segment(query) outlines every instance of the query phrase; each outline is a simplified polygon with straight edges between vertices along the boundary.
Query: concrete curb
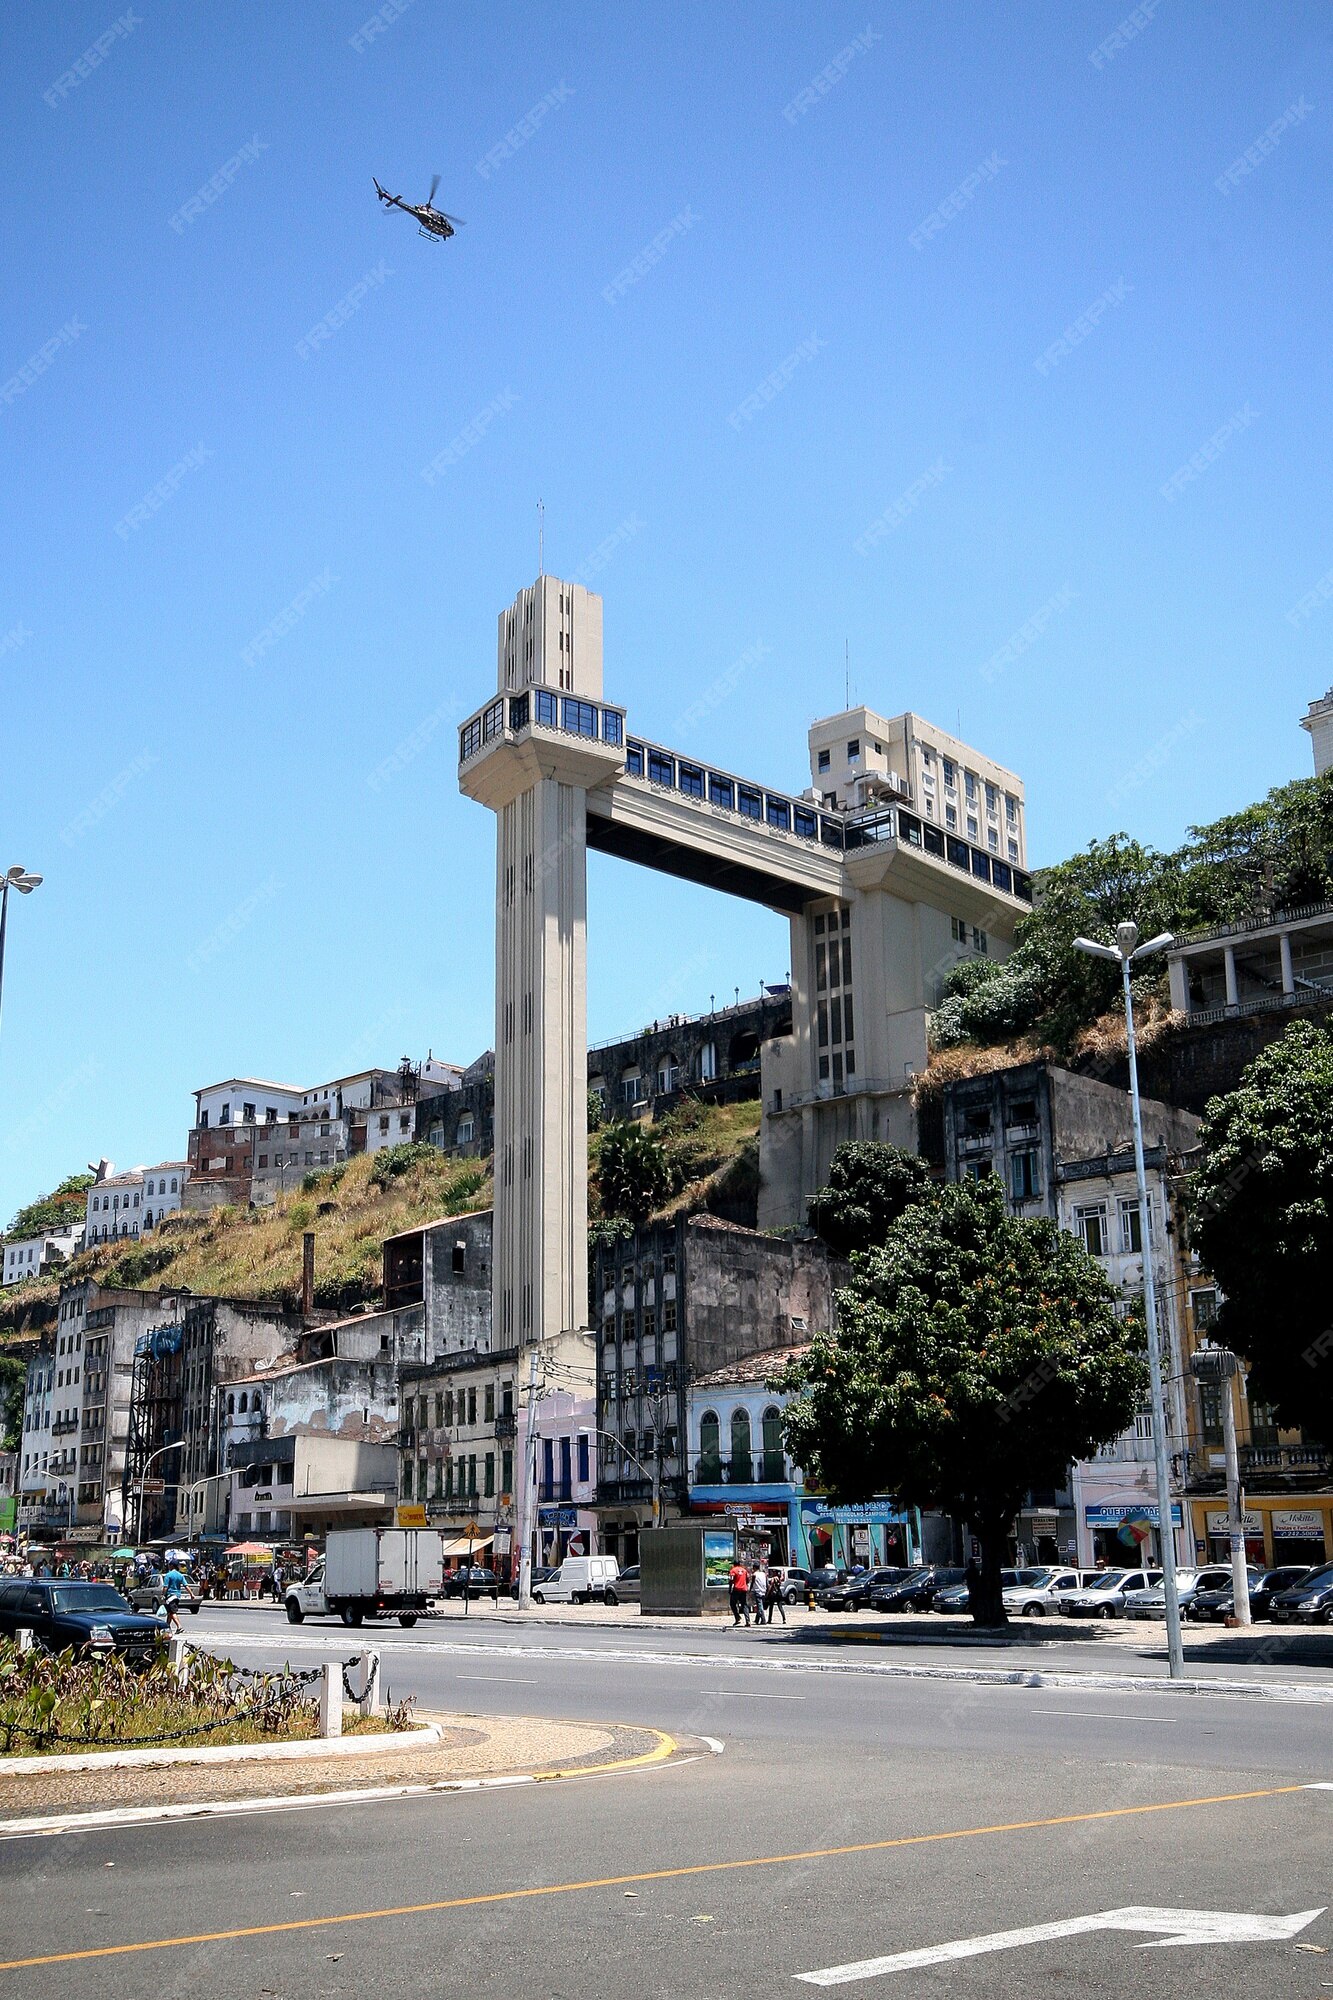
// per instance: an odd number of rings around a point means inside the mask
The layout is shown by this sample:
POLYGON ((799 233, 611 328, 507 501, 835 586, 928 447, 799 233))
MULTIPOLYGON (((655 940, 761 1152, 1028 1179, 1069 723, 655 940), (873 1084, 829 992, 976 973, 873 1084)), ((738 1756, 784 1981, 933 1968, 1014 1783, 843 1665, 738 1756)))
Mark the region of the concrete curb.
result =
POLYGON ((314 1758, 386 1754, 435 1746, 442 1738, 441 1725, 421 1722, 404 1731, 385 1731, 349 1737, 304 1739, 294 1742, 243 1744, 185 1748, 156 1747, 115 1751, 0 1758, 0 1777, 41 1775, 50 1772, 90 1772, 186 1764, 216 1765, 247 1761, 295 1761, 314 1758))

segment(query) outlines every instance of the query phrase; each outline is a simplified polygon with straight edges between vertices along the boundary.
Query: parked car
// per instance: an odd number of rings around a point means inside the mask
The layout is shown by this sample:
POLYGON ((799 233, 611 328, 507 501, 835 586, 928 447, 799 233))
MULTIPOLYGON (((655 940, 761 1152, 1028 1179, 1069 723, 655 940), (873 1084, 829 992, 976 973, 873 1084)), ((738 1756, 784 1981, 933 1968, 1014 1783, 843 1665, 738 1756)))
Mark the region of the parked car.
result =
MULTIPOLYGON (((132 1609, 153 1614, 165 1607, 167 1593, 163 1573, 153 1572, 146 1581, 131 1588, 128 1593, 128 1601, 132 1609)), ((186 1589, 175 1596, 178 1611, 189 1611, 195 1614, 199 1611, 201 1599, 199 1594, 187 1580, 186 1589)))
MULTIPOLYGON (((957 1582, 934 1592, 930 1608, 935 1611, 948 1614, 966 1613, 969 1608, 969 1590, 965 1577, 957 1582)), ((1019 1572, 1011 1567, 1001 1570, 1001 1592, 1017 1585, 1019 1572)))
POLYGON ((446 1576, 443 1583, 443 1595, 448 1598, 472 1600, 489 1595, 498 1606, 501 1583, 497 1571, 479 1564, 465 1564, 460 1565, 452 1574, 446 1576))
POLYGON ((620 1570, 615 1585, 616 1600, 638 1602, 641 1598, 641 1568, 638 1563, 620 1570))
MULTIPOLYGON (((530 1575, 530 1591, 535 1591, 538 1586, 551 1580, 558 1576, 558 1567, 549 1565, 533 1565, 530 1575)), ((519 1580, 516 1573, 510 1585, 510 1596, 516 1600, 519 1593, 519 1580)))
MULTIPOLYGON (((1186 1614, 1201 1583, 1206 1583, 1209 1588, 1218 1587, 1230 1580, 1229 1568, 1212 1567, 1201 1569, 1178 1568, 1176 1572, 1177 1597, 1182 1615, 1186 1614)), ((1165 1618, 1165 1581, 1160 1581, 1150 1588, 1139 1592, 1126 1604, 1126 1616, 1134 1619, 1165 1618)))
POLYGON ((35 1644, 52 1653, 72 1648, 79 1653, 122 1653, 135 1665, 148 1664, 163 1644, 164 1626, 158 1619, 133 1611, 121 1593, 108 1584, 76 1580, 0 1578, 0 1635, 10 1637, 24 1627, 32 1631, 35 1644))
POLYGON ((1040 1617, 1058 1609, 1061 1598, 1067 1592, 1084 1588, 1095 1578, 1096 1572, 1079 1570, 1071 1567, 1037 1566, 1017 1571, 1017 1583, 1002 1590, 1005 1611, 1023 1616, 1040 1617))
POLYGON ((556 1576, 533 1591, 534 1601, 542 1604, 567 1603, 584 1604, 599 1599, 610 1606, 617 1602, 616 1587, 620 1575, 616 1558, 607 1556, 565 1557, 556 1576))
POLYGON ((885 1588, 901 1579, 906 1573, 902 1568, 881 1568, 850 1575, 845 1581, 828 1587, 817 1593, 817 1602, 823 1609, 850 1612, 868 1608, 872 1592, 885 1588))
POLYGON ((847 1581, 850 1573, 846 1568, 830 1565, 814 1567, 805 1572, 805 1590, 809 1593, 813 1593, 817 1599, 821 1593, 847 1581))
POLYGON ((780 1594, 783 1602, 789 1606, 804 1600, 809 1586, 810 1571, 804 1568, 779 1566, 772 1572, 778 1575, 780 1594))
POLYGON ((1273 1595, 1268 1609, 1274 1622, 1333 1622, 1333 1563, 1327 1563, 1313 1570, 1296 1584, 1273 1595))
POLYGON ((922 1611, 930 1609, 934 1593, 934 1578, 932 1570, 927 1566, 917 1566, 895 1571, 892 1581, 873 1590, 870 1599, 871 1609, 883 1613, 922 1611))
MULTIPOLYGON (((1272 1595, 1297 1585, 1309 1572, 1309 1565, 1294 1565, 1264 1573, 1253 1566, 1247 1570, 1251 1620, 1267 1616, 1272 1595)), ((1234 1591, 1231 1573, 1228 1567, 1225 1583, 1210 1588, 1196 1587, 1188 1607, 1188 1616, 1197 1621, 1222 1621, 1233 1614, 1234 1591)))
POLYGON ((1067 1591, 1060 1599, 1058 1609, 1062 1616, 1110 1619, 1124 1615, 1126 1602, 1140 1591, 1161 1584, 1161 1570, 1131 1570, 1109 1570, 1098 1574, 1086 1589, 1067 1591))

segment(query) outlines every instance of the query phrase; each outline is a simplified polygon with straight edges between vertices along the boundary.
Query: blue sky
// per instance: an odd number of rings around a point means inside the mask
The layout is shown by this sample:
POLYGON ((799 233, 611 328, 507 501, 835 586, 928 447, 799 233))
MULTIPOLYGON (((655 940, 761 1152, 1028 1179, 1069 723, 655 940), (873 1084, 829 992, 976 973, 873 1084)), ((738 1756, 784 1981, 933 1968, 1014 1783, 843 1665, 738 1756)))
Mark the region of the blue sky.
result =
MULTIPOLYGON (((408 1051, 468 1060, 491 1042, 493 820, 456 792, 454 724, 493 687, 495 614, 536 572, 536 500, 545 500, 547 568, 569 575, 620 530, 603 568, 607 687, 641 731, 781 785, 805 783, 805 727, 842 705, 845 645, 855 699, 929 715, 1023 773, 1036 863, 1122 826, 1160 844, 1311 766, 1296 716, 1332 679, 1333 601, 1290 615, 1333 569, 1328 493, 1333 16, 1316 1, 1269 8, 1164 0, 1111 46, 1123 4, 469 6, 414 0, 367 38, 368 0, 262 9, 139 4, 29 5, 6 10, 0 378, 1 853, 47 878, 12 914, 0 1064, 0 1216, 102 1152, 124 1165, 181 1151, 195 1086, 236 1072, 306 1083, 408 1051), (433 175, 466 227, 442 247, 376 206, 370 176, 418 201, 433 175), (675 727, 757 642, 768 650, 703 717, 675 727), (487 408, 485 435, 428 482, 421 472, 487 408), (676 221, 648 274, 608 302, 604 290, 676 221), (742 402, 801 349, 782 389, 747 415, 742 402), (297 346, 351 294, 356 306, 304 355, 297 346), (225 167, 216 200, 181 211, 225 167), (1201 451, 1198 477, 1161 491, 1201 451)), ((786 973, 786 928, 776 916, 595 857, 590 864, 590 1034, 598 1039, 786 973)))

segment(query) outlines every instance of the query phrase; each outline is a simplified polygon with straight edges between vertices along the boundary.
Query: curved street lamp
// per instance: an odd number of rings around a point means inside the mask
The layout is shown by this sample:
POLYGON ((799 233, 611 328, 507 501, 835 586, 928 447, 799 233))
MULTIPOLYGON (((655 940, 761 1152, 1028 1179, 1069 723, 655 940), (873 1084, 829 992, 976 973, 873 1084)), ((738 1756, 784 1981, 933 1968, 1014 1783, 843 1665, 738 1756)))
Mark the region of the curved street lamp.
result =
POLYGON ((1145 1167, 1130 970, 1132 963, 1175 943, 1173 934, 1166 931, 1140 944, 1138 925, 1128 920, 1116 926, 1116 944, 1110 946, 1084 938, 1075 938, 1074 947, 1082 952, 1120 964, 1126 1021, 1128 1064, 1137 1191, 1144 1276, 1144 1294, 1157 1495, 1159 1543, 1162 1563, 1170 1678, 1181 1678, 1184 1671, 1178 1587, 1176 1543, 1170 1488, 1165 1401, 1160 1351, 1161 1328, 1158 1320, 1150 1211, 1145 1167))
POLYGON ((43 877, 31 873, 21 865, 13 865, 0 879, 0 1001, 3 995, 3 978, 8 899, 11 888, 26 896, 41 884, 43 877))

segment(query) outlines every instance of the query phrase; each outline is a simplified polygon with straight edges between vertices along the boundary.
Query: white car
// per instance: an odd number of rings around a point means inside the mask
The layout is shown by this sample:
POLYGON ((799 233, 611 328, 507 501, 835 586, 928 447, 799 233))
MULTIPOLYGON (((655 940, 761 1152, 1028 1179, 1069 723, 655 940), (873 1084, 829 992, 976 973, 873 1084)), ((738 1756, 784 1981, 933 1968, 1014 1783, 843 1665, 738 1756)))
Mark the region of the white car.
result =
POLYGON ((1162 1583, 1162 1571, 1136 1569, 1132 1570, 1112 1570, 1100 1573, 1086 1589, 1067 1591, 1059 1601, 1059 1611, 1062 1616, 1108 1619, 1125 1615, 1127 1604, 1137 1593, 1162 1583))
MULTIPOLYGON (((1197 1590, 1221 1588, 1230 1585, 1232 1580, 1229 1566, 1204 1569, 1177 1568, 1176 1575, 1178 1602, 1183 1613, 1197 1590)), ((1136 1619, 1165 1618, 1165 1580, 1160 1580, 1155 1586, 1138 1594, 1136 1599, 1126 1607, 1126 1616, 1136 1619)))
POLYGON ((544 1582, 532 1592, 534 1602, 541 1604, 567 1603, 582 1604, 598 1599, 612 1606, 618 1602, 616 1587, 619 1576, 618 1563, 614 1557, 605 1556, 565 1557, 556 1576, 544 1582))
POLYGON ((1064 1567, 1034 1567, 1019 1570, 1017 1584, 1004 1588, 1002 1598, 1006 1612, 1023 1616, 1040 1617, 1058 1609, 1066 1593, 1085 1589, 1095 1580, 1096 1572, 1064 1567))
POLYGON ((306 1616, 328 1616, 329 1611, 324 1592, 325 1560, 321 1556, 303 1579, 289 1584, 284 1591, 284 1602, 289 1623, 300 1624, 306 1616))

